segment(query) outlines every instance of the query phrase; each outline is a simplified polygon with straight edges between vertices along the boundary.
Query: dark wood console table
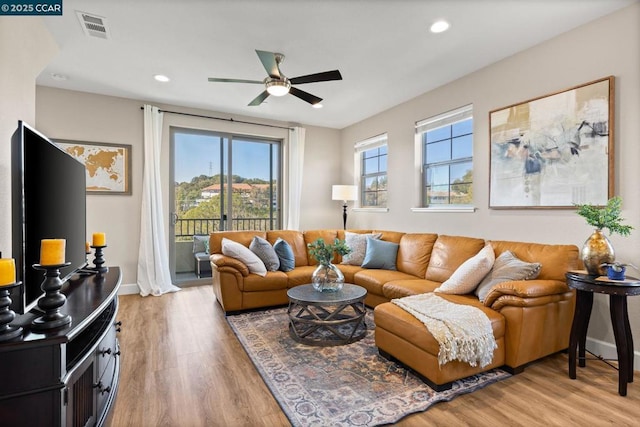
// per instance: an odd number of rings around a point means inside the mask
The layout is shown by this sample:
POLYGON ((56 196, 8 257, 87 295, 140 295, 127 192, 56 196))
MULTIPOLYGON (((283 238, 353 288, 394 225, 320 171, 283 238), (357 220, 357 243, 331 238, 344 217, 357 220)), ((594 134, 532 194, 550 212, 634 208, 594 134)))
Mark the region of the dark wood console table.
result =
POLYGON ((118 308, 117 292, 121 281, 121 273, 119 267, 110 267, 108 272, 100 275, 77 275, 64 284, 61 290, 68 299, 60 311, 73 317, 70 325, 45 332, 33 332, 30 327, 31 321, 39 314, 36 309, 17 317, 13 323, 22 326, 24 331, 22 336, 0 344, 0 366, 2 370, 2 379, 0 383, 0 424, 19 426, 99 426, 105 423, 116 394, 120 367, 117 334, 120 325, 115 319, 118 308))
POLYGON ((628 277, 625 281, 612 281, 605 276, 593 276, 580 272, 570 272, 566 274, 568 286, 577 290, 576 307, 570 336, 569 351, 569 378, 576 379, 576 358, 580 367, 586 366, 585 349, 587 331, 591 313, 594 293, 606 294, 610 296, 610 313, 614 334, 618 359, 619 380, 618 391, 621 396, 627 396, 627 384, 633 382, 634 371, 633 367, 634 351, 632 334, 628 317, 627 304, 627 296, 640 295, 640 280, 628 277))

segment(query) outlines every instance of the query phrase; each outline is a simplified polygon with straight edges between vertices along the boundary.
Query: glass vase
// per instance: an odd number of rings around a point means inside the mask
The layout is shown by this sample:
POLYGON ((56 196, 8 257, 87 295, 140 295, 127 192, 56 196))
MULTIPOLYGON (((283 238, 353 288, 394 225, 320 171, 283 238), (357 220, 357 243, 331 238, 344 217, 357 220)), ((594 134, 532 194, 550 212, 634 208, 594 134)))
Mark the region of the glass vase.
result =
POLYGON ((333 264, 329 263, 330 264, 319 264, 312 274, 312 285, 317 291, 324 292, 336 292, 342 290, 344 283, 344 276, 340 270, 333 264))
POLYGON ((602 232, 600 229, 596 229, 592 235, 586 240, 581 250, 581 258, 587 271, 590 275, 601 276, 607 274, 606 267, 602 267, 602 263, 613 263, 615 259, 615 253, 613 247, 607 237, 602 232))

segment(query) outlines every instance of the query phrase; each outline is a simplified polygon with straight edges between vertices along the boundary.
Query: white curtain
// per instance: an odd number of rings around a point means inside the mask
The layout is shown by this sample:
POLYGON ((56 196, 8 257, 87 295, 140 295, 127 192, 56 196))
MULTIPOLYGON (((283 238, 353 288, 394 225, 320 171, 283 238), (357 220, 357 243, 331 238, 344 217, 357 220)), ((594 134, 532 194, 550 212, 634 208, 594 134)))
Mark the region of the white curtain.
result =
POLYGON ((296 127, 289 130, 289 134, 287 150, 287 161, 288 165, 287 170, 288 175, 287 182, 288 191, 287 194, 287 212, 285 225, 285 229, 294 230, 299 230, 300 220, 300 212, 303 176, 304 151, 305 143, 305 135, 306 129, 301 127, 296 127))
POLYGON ((163 115, 156 106, 144 105, 144 158, 140 242, 138 259, 137 282, 141 296, 153 295, 158 296, 168 292, 173 292, 181 290, 172 284, 167 247, 167 241, 165 231, 165 219, 162 206, 162 199, 160 167, 160 161, 163 115))

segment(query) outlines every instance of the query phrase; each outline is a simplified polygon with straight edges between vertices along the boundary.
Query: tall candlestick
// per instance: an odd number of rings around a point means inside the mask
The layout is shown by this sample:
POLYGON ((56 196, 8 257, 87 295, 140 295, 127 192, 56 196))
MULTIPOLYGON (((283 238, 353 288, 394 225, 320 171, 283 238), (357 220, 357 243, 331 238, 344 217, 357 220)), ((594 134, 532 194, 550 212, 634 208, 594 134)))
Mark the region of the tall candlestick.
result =
POLYGON ((51 265, 59 265, 65 263, 65 255, 66 239, 43 239, 41 242, 40 265, 44 266, 51 265))
POLYGON ((15 261, 14 259, 0 259, 0 286, 4 286, 13 284, 16 282, 15 261))
POLYGON ((61 312, 60 309, 66 302, 66 296, 60 292, 63 282, 60 278, 60 268, 69 266, 72 263, 65 263, 57 265, 42 265, 34 264, 33 268, 45 271, 45 278, 40 288, 46 293, 38 301, 38 308, 44 312, 43 315, 32 320, 31 327, 35 330, 46 330, 64 326, 70 323, 72 319, 70 315, 61 312))
POLYGON ((95 232, 97 233, 93 233, 93 242, 92 246, 105 246, 106 244, 106 234, 103 232, 95 232))

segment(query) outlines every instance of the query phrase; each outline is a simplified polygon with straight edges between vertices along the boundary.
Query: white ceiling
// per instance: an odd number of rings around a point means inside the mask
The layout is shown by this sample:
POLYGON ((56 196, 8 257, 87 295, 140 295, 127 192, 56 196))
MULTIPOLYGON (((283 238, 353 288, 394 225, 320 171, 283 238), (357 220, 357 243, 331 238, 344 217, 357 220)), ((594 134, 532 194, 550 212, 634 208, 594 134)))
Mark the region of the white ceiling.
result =
POLYGON ((64 16, 43 18, 60 48, 59 54, 39 76, 36 83, 41 85, 250 116, 340 129, 578 26, 633 3, 637 0, 316 0, 154 0, 63 0, 64 16), (246 106, 264 89, 261 85, 234 83, 209 83, 207 77, 218 77, 260 80, 267 76, 256 54, 255 49, 284 53, 286 58, 280 69, 289 78, 338 68, 344 80, 301 85, 297 87, 324 99, 322 109, 315 109, 305 102, 290 95, 280 98, 270 97, 259 107, 246 106), (80 11, 105 18, 110 32, 109 40, 85 36, 75 11, 80 11), (430 34, 429 26, 440 17, 452 23, 450 30, 441 34, 430 34), (164 74, 172 78, 169 83, 159 83, 152 78, 156 74, 164 74), (55 80, 51 74, 65 75, 67 80, 55 80))

